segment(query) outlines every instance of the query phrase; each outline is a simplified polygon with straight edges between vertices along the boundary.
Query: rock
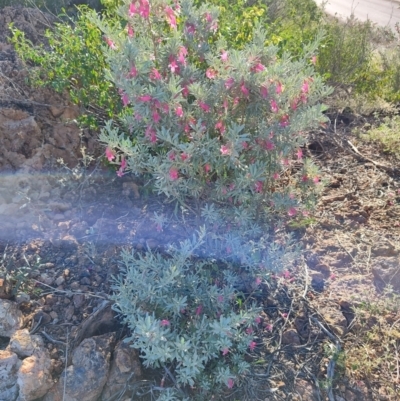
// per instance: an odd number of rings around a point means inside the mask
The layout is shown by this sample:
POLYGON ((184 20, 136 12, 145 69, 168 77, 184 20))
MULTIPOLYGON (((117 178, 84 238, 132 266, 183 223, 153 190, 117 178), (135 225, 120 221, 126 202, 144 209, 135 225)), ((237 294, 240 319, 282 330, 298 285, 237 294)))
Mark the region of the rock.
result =
POLYGON ((111 348, 115 340, 115 334, 111 333, 86 339, 73 351, 72 363, 63 373, 60 378, 59 382, 54 385, 44 398, 43 401, 60 401, 64 400, 73 401, 98 401, 107 379, 107 375, 110 367, 111 348), (64 382, 65 384, 65 397, 63 396, 64 390, 64 382))
POLYGON ((0 401, 15 401, 18 395, 17 374, 19 368, 21 364, 21 362, 16 354, 8 350, 0 350, 0 401))
POLYGON ((400 293, 400 271, 399 267, 400 263, 400 257, 379 257, 381 258, 376 258, 372 266, 372 271, 374 279, 374 285, 378 291, 382 291, 387 285, 391 285, 395 292, 400 293))
POLYGON ((295 397, 298 395, 301 398, 293 398, 293 400, 315 401, 319 401, 320 400, 319 393, 318 389, 313 385, 307 381, 306 380, 298 379, 295 383, 294 389, 295 397))
POLYGON ((83 304, 85 300, 85 295, 83 294, 74 294, 73 297, 73 301, 75 308, 79 309, 83 304))
POLYGON ((322 307, 319 311, 324 320, 329 326, 329 327, 338 337, 342 337, 346 333, 347 329, 347 320, 343 314, 336 307, 327 305, 322 307))
POLYGON ((16 302, 19 304, 29 303, 30 301, 30 296, 27 294, 23 292, 20 292, 15 298, 16 302))
POLYGON ((379 242, 373 244, 371 249, 371 253, 373 256, 380 257, 386 257, 395 256, 399 255, 400 251, 396 249, 394 245, 392 243, 388 242, 378 241, 379 242))
POLYGON ((16 303, 6 300, 0 299, 0 336, 6 337, 10 337, 18 330, 22 327, 23 321, 22 314, 18 307, 16 303))
POLYGON ((65 281, 65 278, 63 276, 59 276, 55 281, 55 284, 58 286, 62 285, 65 281))
POLYGON ((312 288, 317 292, 323 292, 325 287, 325 278, 323 274, 321 273, 315 273, 311 274, 311 279, 312 277, 311 284, 312 288))
MULTIPOLYGON (((122 389, 126 387, 127 382, 132 383, 141 379, 142 373, 141 363, 139 359, 138 351, 134 349, 127 343, 121 340, 117 345, 114 351, 113 359, 110 371, 101 399, 102 401, 106 401, 112 398, 112 396, 119 393, 122 389)), ((128 396, 129 394, 125 392, 124 396, 128 396)))
POLYGON ((43 341, 41 337, 37 335, 30 335, 28 329, 24 329, 20 330, 17 330, 13 336, 11 337, 10 342, 7 348, 8 349, 18 355, 22 359, 29 356, 33 355, 35 349, 44 347, 43 341))
POLYGON ((53 385, 51 370, 52 365, 49 353, 43 346, 35 349, 34 354, 24 359, 19 369, 17 382, 19 387, 19 395, 16 401, 32 401, 44 396, 53 385))
POLYGON ((289 345, 300 345, 301 343, 300 338, 296 330, 294 329, 289 329, 282 333, 282 344, 289 345))

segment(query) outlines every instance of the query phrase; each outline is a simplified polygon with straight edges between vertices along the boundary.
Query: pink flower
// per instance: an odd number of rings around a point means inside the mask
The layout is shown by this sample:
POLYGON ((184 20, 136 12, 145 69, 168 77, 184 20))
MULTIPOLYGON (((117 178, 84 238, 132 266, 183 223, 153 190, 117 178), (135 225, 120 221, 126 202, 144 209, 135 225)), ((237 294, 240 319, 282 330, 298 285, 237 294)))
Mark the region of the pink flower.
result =
POLYGON ((174 56, 170 56, 170 63, 168 65, 172 73, 179 73, 179 64, 178 66, 177 61, 174 56))
POLYGON ((210 112, 210 106, 205 103, 201 101, 198 101, 198 104, 201 109, 205 112, 207 113, 210 112))
POLYGON ((274 172, 276 173, 273 173, 273 178, 274 180, 278 180, 280 177, 279 173, 278 172, 274 172))
POLYGON ((122 177, 124 174, 123 170, 120 168, 116 173, 118 177, 122 177))
POLYGON ((249 91, 247 87, 245 86, 244 81, 241 86, 241 91, 245 97, 249 97, 250 92, 249 91))
POLYGON ((265 70, 265 66, 262 64, 260 63, 258 63, 252 67, 251 70, 251 71, 255 73, 264 71, 265 70))
POLYGON ((224 297, 222 295, 218 295, 217 300, 220 304, 221 303, 224 301, 224 297))
POLYGON ((314 184, 318 184, 319 182, 320 181, 318 176, 315 176, 313 179, 314 184))
POLYGON ((317 61, 317 56, 313 55, 315 56, 312 56, 310 60, 312 64, 314 64, 315 65, 317 61))
POLYGON ((129 96, 125 93, 123 93, 121 97, 124 108, 125 107, 129 104, 130 100, 129 102, 129 96))
POLYGON ((307 81, 308 80, 304 80, 303 84, 301 88, 301 92, 305 94, 307 94, 309 90, 309 85, 307 81))
POLYGON ((201 315, 201 314, 203 310, 203 306, 201 305, 199 305, 196 309, 195 313, 197 316, 201 315))
POLYGON ((227 387, 230 389, 232 389, 234 385, 234 380, 230 378, 227 380, 227 387))
POLYGON ((168 155, 168 159, 171 161, 174 161, 176 157, 174 152, 171 151, 168 155))
POLYGON ((185 28, 187 34, 192 35, 196 32, 196 28, 195 25, 190 23, 186 23, 185 28))
POLYGON ((226 128, 223 122, 222 121, 218 121, 215 126, 215 129, 219 130, 221 134, 222 136, 226 130, 226 128))
POLYGON ((139 0, 139 13, 142 17, 147 19, 149 17, 150 9, 150 5, 148 0, 139 0))
POLYGON ((183 114, 183 110, 181 106, 177 106, 175 110, 175 114, 180 118, 182 118, 184 113, 183 114))
POLYGON ((161 80, 162 78, 161 73, 160 75, 159 71, 155 68, 154 67, 150 73, 150 79, 155 80, 161 80))
POLYGON ((253 333, 253 331, 254 331, 252 327, 248 327, 246 330, 246 334, 250 334, 249 335, 253 333))
POLYGON ((265 149, 269 151, 273 150, 275 147, 274 143, 272 141, 268 140, 266 140, 264 144, 265 149))
POLYGON ((295 216, 297 213, 297 211, 295 207, 290 207, 288 210, 288 215, 291 217, 295 216))
POLYGON ((209 164, 205 164, 204 166, 204 170, 206 174, 210 172, 211 170, 211 166, 209 164))
POLYGON ((185 57, 186 57, 188 53, 186 47, 182 46, 181 46, 178 53, 178 60, 182 65, 186 65, 186 61, 185 57))
POLYGON ((258 286, 262 283, 262 281, 260 277, 257 277, 255 280, 255 285, 258 286))
POLYGON ((182 153, 180 156, 182 161, 184 161, 188 159, 189 157, 189 155, 185 153, 182 153))
POLYGON ((275 100, 273 98, 270 102, 271 110, 273 113, 277 113, 279 109, 277 104, 275 100))
POLYGON ((205 18, 207 22, 212 22, 212 17, 210 13, 208 11, 205 15, 205 18))
POLYGON ((263 191, 263 182, 259 181, 258 180, 255 184, 255 192, 260 193, 263 191))
POLYGON ((261 322, 261 317, 259 316, 258 315, 255 319, 255 323, 258 324, 262 323, 261 322))
POLYGON ((248 149, 249 148, 249 144, 247 142, 243 141, 241 144, 242 148, 244 149, 248 149))
POLYGON ((170 325, 170 321, 165 319, 160 322, 161 326, 168 326, 170 325))
POLYGON ((169 176, 172 181, 174 181, 178 179, 179 175, 179 173, 177 169, 173 167, 171 167, 169 171, 169 176))
POLYGON ((222 145, 220 149, 221 154, 224 155, 230 155, 231 153, 231 148, 226 145, 222 145))
POLYGON ((290 124, 289 119, 289 115, 286 114, 282 116, 280 120, 280 126, 282 127, 286 127, 290 124))
POLYGON ((127 29, 128 37, 133 37, 134 35, 134 31, 131 25, 131 24, 128 23, 127 25, 127 29))
POLYGON ((173 29, 176 29, 177 27, 177 23, 174 11, 171 7, 167 6, 165 9, 165 11, 167 19, 168 22, 173 29))
POLYGON ((134 66, 132 66, 129 72, 129 77, 136 77, 138 74, 137 68, 134 66))
POLYGON ((217 75, 217 72, 212 68, 208 68, 206 71, 206 77, 210 79, 215 79, 217 75))
POLYGON ((272 324, 267 324, 265 327, 266 330, 268 331, 272 331, 273 327, 272 324))
POLYGON ((307 182, 308 180, 308 176, 307 175, 303 175, 301 179, 303 183, 304 182, 307 182))
POLYGON ((115 157, 115 155, 111 148, 109 147, 107 147, 105 151, 106 156, 108 160, 109 161, 111 162, 115 157))
POLYGON ((149 95, 141 95, 143 96, 139 96, 137 99, 142 102, 148 102, 152 100, 152 97, 149 95))
POLYGON ((127 163, 125 159, 126 158, 122 158, 120 166, 120 167, 123 171, 127 166, 127 163))
POLYGON ((283 90, 283 86, 282 86, 281 82, 278 81, 277 85, 276 86, 276 94, 281 94, 283 90))
POLYGON ((257 345, 255 341, 251 341, 249 345, 249 349, 252 351, 254 351, 254 350, 256 346, 257 345))
POLYGON ((268 90, 267 87, 263 86, 261 86, 260 91, 261 95, 263 99, 267 98, 268 94, 268 90))
POLYGON ((228 58, 228 52, 224 50, 222 50, 221 55, 221 61, 223 62, 227 62, 228 58))
POLYGON ((233 86, 234 82, 234 78, 230 77, 232 78, 228 78, 225 82, 225 86, 227 90, 228 88, 228 90, 233 86))
POLYGON ((184 85, 182 91, 182 95, 185 97, 187 97, 189 94, 190 93, 187 85, 184 85))
POLYGON ((301 149, 300 148, 297 150, 297 154, 296 152, 298 160, 301 160, 303 156, 303 153, 301 149))
POLYGON ((110 39, 106 37, 104 37, 104 39, 109 47, 114 50, 117 48, 114 42, 110 39))
POLYGON ((156 111, 158 110, 154 110, 152 113, 152 116, 153 122, 157 124, 157 122, 158 124, 161 118, 158 112, 156 111))
POLYGON ((156 134, 155 130, 151 127, 153 126, 148 126, 145 132, 145 137, 149 139, 152 143, 155 143, 157 141, 156 134))
POLYGON ((132 17, 136 14, 140 13, 139 12, 136 7, 135 3, 133 2, 132 2, 129 7, 129 16, 132 17))
POLYGON ((229 348, 226 347, 222 349, 222 355, 224 356, 228 354, 229 352, 229 348))

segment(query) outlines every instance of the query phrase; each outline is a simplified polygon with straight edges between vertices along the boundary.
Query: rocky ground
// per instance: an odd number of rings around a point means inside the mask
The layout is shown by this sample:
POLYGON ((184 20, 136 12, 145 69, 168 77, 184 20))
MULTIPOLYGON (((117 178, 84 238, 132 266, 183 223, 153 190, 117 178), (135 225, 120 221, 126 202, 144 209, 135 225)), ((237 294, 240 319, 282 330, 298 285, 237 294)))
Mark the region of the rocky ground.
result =
MULTIPOLYGON (((44 29, 52 23, 51 18, 31 10, 6 8, 0 11, 0 353, 0 401, 60 400, 102 401, 140 399, 151 399, 151 384, 159 382, 161 375, 143 370, 136 352, 121 341, 127 333, 113 313, 109 299, 112 274, 118 274, 119 253, 123 247, 161 249, 165 244, 185 239, 195 228, 188 222, 184 225, 172 223, 159 233, 151 219, 155 211, 168 214, 169 208, 162 198, 149 198, 141 183, 128 176, 119 178, 102 164, 102 149, 96 141, 96 133, 79 129, 74 120, 79 114, 79 109, 69 104, 66 98, 45 89, 31 89, 25 83, 27 71, 6 40, 8 23, 12 21, 34 42, 40 40, 44 29)), ((361 142, 352 129, 362 126, 368 118, 347 114, 331 114, 332 125, 321 131, 310 133, 309 142, 304 151, 319 165, 327 184, 312 220, 292 225, 292 229, 306 250, 304 258, 265 287, 264 323, 258 333, 257 353, 268 363, 261 381, 249 382, 240 399, 257 400, 395 400, 400 398, 399 346, 400 338, 400 321, 398 296, 400 289, 400 162, 392 157, 382 153, 377 145, 361 142)))

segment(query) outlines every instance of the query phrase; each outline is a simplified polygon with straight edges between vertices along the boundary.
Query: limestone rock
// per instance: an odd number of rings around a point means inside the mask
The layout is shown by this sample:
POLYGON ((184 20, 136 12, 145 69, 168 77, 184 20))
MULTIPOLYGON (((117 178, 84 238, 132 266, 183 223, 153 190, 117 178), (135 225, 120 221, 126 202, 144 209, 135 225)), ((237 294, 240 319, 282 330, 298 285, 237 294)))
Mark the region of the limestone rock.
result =
MULTIPOLYGON (((142 375, 141 363, 139 359, 138 351, 134 349, 127 343, 121 341, 116 346, 110 371, 104 390, 102 394, 101 400, 105 401, 111 399, 112 396, 119 393, 126 385, 128 381, 131 383, 140 379, 142 375)), ((126 396, 129 394, 123 394, 126 396)))
POLYGON ((21 358, 32 356, 35 350, 36 349, 44 347, 43 341, 41 337, 37 335, 30 335, 28 329, 23 329, 21 330, 17 330, 11 338, 9 345, 7 348, 8 349, 16 354, 21 358))
POLYGON ((50 356, 47 350, 42 346, 35 349, 34 354, 24 359, 20 368, 19 368, 17 381, 19 388, 19 395, 16 401, 32 401, 44 396, 53 384, 51 372, 52 366, 50 356))
POLYGON ((21 328, 23 321, 22 314, 18 307, 16 303, 6 300, 0 299, 0 336, 7 337, 11 337, 15 332, 21 328))
POLYGON ((0 401, 15 401, 18 395, 17 374, 19 368, 21 363, 16 354, 8 350, 0 350, 0 401))
POLYGON ((72 364, 63 372, 59 381, 46 395, 43 401, 97 401, 100 396, 107 379, 107 375, 110 367, 111 348, 115 340, 115 334, 111 333, 85 339, 73 352, 72 360, 72 364), (65 397, 63 397, 64 387, 65 382, 65 397))

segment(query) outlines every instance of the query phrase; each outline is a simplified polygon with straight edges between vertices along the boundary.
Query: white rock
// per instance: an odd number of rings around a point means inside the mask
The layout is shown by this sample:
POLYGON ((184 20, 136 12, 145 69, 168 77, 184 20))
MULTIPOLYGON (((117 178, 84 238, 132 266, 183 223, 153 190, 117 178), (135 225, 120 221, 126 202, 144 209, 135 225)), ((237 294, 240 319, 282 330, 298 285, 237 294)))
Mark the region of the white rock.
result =
POLYGON ((0 336, 6 337, 10 337, 18 330, 22 327, 23 320, 21 311, 18 309, 18 305, 16 303, 6 300, 0 299, 0 336))
POLYGON ((10 351, 6 350, 0 350, 0 401, 15 401, 18 395, 17 374, 19 368, 21 363, 16 354, 10 351))
POLYGON ((16 401, 32 401, 45 395, 52 386, 53 384, 51 372, 51 360, 48 351, 44 348, 37 348, 33 355, 24 359, 20 368, 19 367, 17 382, 19 386, 19 395, 16 401))
POLYGON ((17 330, 13 336, 11 337, 10 342, 7 348, 11 351, 15 353, 21 358, 32 356, 35 350, 36 349, 44 347, 43 341, 41 337, 37 335, 30 335, 28 329, 24 329, 20 330, 17 330))

